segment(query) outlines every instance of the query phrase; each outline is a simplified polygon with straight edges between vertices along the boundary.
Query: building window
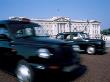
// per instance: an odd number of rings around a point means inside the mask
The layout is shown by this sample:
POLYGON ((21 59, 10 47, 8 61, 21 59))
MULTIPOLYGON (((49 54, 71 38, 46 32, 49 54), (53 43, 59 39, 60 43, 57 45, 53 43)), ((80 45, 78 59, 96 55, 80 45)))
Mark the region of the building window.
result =
POLYGON ((68 28, 68 25, 67 26, 68 28))

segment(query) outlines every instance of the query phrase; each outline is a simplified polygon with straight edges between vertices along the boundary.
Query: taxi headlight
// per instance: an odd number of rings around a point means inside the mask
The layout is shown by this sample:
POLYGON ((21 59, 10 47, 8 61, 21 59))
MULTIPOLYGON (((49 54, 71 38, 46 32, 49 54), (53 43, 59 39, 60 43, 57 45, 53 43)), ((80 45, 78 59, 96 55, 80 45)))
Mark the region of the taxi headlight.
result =
POLYGON ((54 55, 50 53, 48 49, 42 48, 38 50, 38 56, 42 58, 48 58, 52 55, 54 55))
POLYGON ((80 49, 79 45, 73 45, 72 47, 74 51, 80 51, 80 49))

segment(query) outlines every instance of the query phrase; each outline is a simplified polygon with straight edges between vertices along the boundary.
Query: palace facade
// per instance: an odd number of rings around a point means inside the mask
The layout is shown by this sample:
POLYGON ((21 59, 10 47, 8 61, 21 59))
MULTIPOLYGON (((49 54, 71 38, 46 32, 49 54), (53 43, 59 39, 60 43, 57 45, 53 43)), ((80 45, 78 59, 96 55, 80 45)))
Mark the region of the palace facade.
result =
POLYGON ((50 34, 48 35, 55 36, 59 33, 66 32, 83 32, 87 33, 90 37, 91 38, 100 38, 101 37, 100 30, 100 24, 102 24, 98 21, 94 20, 73 20, 68 17, 53 17, 49 19, 31 19, 31 21, 39 24, 44 27, 44 29, 50 34))

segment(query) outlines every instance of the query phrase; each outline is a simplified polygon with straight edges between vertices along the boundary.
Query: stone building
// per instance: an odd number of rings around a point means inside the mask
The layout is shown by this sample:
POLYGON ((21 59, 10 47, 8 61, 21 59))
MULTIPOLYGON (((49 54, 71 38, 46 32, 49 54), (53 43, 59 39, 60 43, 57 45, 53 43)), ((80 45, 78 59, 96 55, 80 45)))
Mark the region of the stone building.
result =
MULTIPOLYGON (((58 33, 67 32, 82 32, 87 33, 90 37, 91 38, 101 38, 100 29, 100 24, 102 24, 98 21, 94 20, 73 20, 68 17, 53 17, 49 19, 31 19, 32 22, 40 24, 46 31, 47 33, 48 31, 48 34, 52 36, 56 36, 58 33)), ((9 19, 14 19, 12 18, 17 19, 18 19, 18 20, 26 17, 9 17, 9 19)))
POLYGON ((73 20, 67 17, 54 17, 50 19, 31 19, 32 22, 38 23, 43 26, 48 33, 52 36, 54 36, 58 34, 58 33, 67 32, 83 32, 88 33, 91 38, 100 38, 101 37, 100 30, 100 22, 95 20, 73 20))

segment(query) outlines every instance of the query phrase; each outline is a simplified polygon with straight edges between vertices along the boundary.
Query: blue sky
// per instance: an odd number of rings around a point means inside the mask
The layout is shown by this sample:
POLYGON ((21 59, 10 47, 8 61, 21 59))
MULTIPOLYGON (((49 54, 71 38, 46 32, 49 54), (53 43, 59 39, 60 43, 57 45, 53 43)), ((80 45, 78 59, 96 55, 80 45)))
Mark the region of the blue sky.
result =
POLYGON ((97 20, 101 22, 101 27, 102 29, 109 28, 110 28, 110 0, 0 0, 0 19, 3 20, 1 19, 6 19, 10 16, 24 16, 30 18, 47 18, 47 19, 52 17, 55 16, 64 16, 69 17, 74 20, 80 20, 93 19, 97 20))

